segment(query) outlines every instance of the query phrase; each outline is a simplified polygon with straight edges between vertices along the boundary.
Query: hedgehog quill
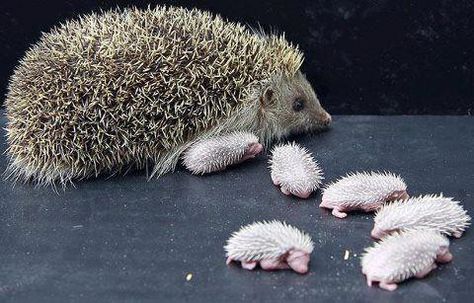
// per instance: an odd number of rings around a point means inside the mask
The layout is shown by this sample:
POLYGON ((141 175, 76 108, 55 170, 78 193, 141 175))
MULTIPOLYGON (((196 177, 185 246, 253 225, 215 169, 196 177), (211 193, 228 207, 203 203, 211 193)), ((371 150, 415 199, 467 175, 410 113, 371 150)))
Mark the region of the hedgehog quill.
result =
POLYGON ((307 149, 294 142, 287 144, 282 144, 277 146, 273 149, 270 161, 271 177, 272 181, 276 186, 280 186, 280 190, 286 195, 293 195, 305 199, 309 197, 311 193, 320 187, 324 178, 322 170, 307 149))
POLYGON ((410 198, 406 201, 398 201, 382 206, 377 212, 374 218, 374 227, 370 234, 374 238, 379 239, 392 232, 416 229, 424 229, 433 230, 449 236, 460 238, 470 224, 471 217, 467 213, 459 202, 450 197, 444 197, 442 193, 438 195, 428 195, 410 198))
POLYGON ((319 207, 324 208, 332 209, 332 214, 338 218, 345 218, 348 211, 361 210, 367 212, 375 211, 381 207, 387 201, 401 200, 409 198, 407 191, 407 187, 404 181, 400 176, 387 172, 382 173, 374 172, 358 172, 356 173, 351 173, 333 183, 329 184, 323 191, 322 201, 319 207))
POLYGON ((199 140, 195 143, 183 153, 183 165, 194 174, 200 175, 223 170, 228 166, 239 163, 249 159, 253 158, 263 150, 263 146, 258 142, 258 138, 254 135, 250 133, 240 132, 231 133, 231 134, 199 140))
POLYGON ((317 131, 328 126, 332 118, 322 107, 311 85, 300 70, 303 60, 303 53, 282 36, 255 32, 237 23, 227 22, 220 17, 199 10, 160 6, 156 8, 113 10, 98 14, 92 13, 54 28, 29 49, 10 79, 6 101, 8 154, 10 160, 6 175, 15 181, 33 181, 40 185, 61 184, 106 173, 116 173, 131 167, 144 168, 151 162, 154 166, 149 177, 158 177, 174 169, 182 153, 197 140, 238 131, 254 132, 265 146, 289 134, 317 131))
POLYGON ((230 264, 233 261, 240 261, 243 269, 252 270, 259 264, 262 269, 268 270, 291 269, 301 274, 307 273, 309 269, 310 256, 314 248, 314 244, 309 235, 292 226, 280 221, 274 220, 269 222, 257 222, 242 227, 229 238, 225 247, 227 258, 226 264, 230 264))
POLYGON ((368 286, 372 286, 373 282, 378 282, 380 287, 387 290, 392 291, 397 288, 397 283, 401 282, 411 277, 422 278, 429 274, 437 266, 435 262, 446 263, 451 261, 453 257, 449 250, 449 241, 446 237, 435 231, 427 230, 413 230, 399 233, 395 233, 384 238, 372 247, 368 248, 362 258, 362 273, 366 276, 368 286))

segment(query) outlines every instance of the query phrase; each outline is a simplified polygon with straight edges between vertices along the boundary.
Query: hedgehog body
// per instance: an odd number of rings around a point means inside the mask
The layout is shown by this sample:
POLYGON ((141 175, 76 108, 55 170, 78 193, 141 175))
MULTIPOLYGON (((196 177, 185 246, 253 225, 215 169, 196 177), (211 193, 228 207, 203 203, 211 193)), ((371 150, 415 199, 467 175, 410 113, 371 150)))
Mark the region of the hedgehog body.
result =
POLYGON ((151 176, 159 176, 174 169, 182 153, 197 139, 234 131, 255 132, 262 142, 268 143, 291 132, 315 131, 330 123, 330 116, 321 106, 311 86, 299 69, 303 60, 303 54, 283 37, 254 32, 239 24, 225 21, 221 17, 205 12, 173 7, 158 7, 143 10, 137 9, 112 10, 99 14, 90 14, 62 24, 42 36, 39 42, 30 48, 11 77, 6 100, 8 154, 10 161, 7 174, 15 180, 33 180, 40 184, 55 184, 135 167, 141 168, 150 163, 155 164, 151 176), (304 110, 291 110, 295 101, 303 102, 304 110))
POLYGON ((379 287, 389 290, 395 290, 397 287, 396 283, 401 282, 411 277, 416 277, 421 278, 428 274, 432 269, 436 268, 435 261, 440 262, 451 262, 452 256, 449 250, 449 240, 444 236, 437 232, 425 230, 396 233, 386 237, 372 247, 366 249, 361 261, 362 267, 362 271, 366 276, 368 285, 371 286, 373 282, 379 282, 379 287))
POLYGON ((224 169, 228 166, 241 162, 254 157, 262 151, 263 147, 258 141, 258 137, 251 133, 243 132, 234 132, 234 133, 217 136, 205 139, 200 139, 189 147, 183 154, 183 165, 194 174, 204 174, 219 171, 224 169))
POLYGON ((265 270, 269 270, 290 268, 302 274, 307 272, 311 253, 314 245, 310 237, 305 233, 294 227, 283 222, 274 220, 269 222, 257 222, 242 227, 229 238, 225 247, 228 265, 232 261, 240 261, 243 268, 251 270, 258 264, 265 270))
POLYGON ((322 202, 319 207, 332 209, 333 215, 340 218, 347 217, 346 211, 359 210, 368 212, 377 210, 385 202, 393 200, 408 198, 407 187, 405 183, 401 177, 392 173, 386 172, 382 173, 376 172, 359 172, 355 173, 351 173, 333 183, 328 185, 323 191, 322 202))
POLYGON ((293 143, 279 145, 273 148, 270 161, 271 177, 273 182, 276 186, 280 186, 281 191, 285 194, 288 195, 292 194, 301 198, 307 198, 311 193, 319 188, 322 183, 323 177, 323 173, 318 164, 307 149, 293 142, 293 143))
POLYGON ((428 229, 459 238, 469 225, 470 217, 460 204, 452 198, 441 195, 428 195, 411 198, 405 201, 398 201, 385 205, 379 209, 374 219, 374 227, 371 234, 374 238, 380 238, 389 233, 395 231, 400 231, 414 229, 428 229))

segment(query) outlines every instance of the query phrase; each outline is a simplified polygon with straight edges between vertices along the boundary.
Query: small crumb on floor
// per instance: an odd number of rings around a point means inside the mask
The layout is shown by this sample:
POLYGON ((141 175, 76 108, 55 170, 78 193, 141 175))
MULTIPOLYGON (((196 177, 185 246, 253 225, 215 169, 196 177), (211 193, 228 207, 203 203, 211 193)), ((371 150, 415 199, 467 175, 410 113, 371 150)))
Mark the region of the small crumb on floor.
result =
POLYGON ((185 277, 186 281, 190 281, 193 277, 193 274, 191 273, 187 273, 186 278, 185 277))
POLYGON ((349 250, 345 250, 344 259, 344 260, 348 260, 349 258, 350 253, 349 250))

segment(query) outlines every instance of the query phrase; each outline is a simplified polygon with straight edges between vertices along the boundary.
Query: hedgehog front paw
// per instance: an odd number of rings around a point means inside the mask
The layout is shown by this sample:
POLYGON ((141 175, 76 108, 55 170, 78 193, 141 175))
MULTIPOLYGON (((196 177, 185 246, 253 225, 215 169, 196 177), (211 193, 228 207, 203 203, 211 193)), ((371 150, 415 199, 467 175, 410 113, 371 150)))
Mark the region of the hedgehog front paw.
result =
POLYGON ((393 291, 397 289, 398 285, 396 283, 380 282, 379 285, 380 288, 390 291, 393 291))
POLYGON ((256 267, 257 263, 256 261, 242 261, 241 264, 242 268, 249 270, 253 270, 256 267))
POLYGON ((291 192, 284 186, 283 185, 280 189, 282 193, 288 196, 292 195, 291 194, 291 192))
POLYGON ((347 213, 343 212, 336 208, 335 207, 332 211, 332 215, 338 218, 342 219, 346 217, 347 217, 347 213))

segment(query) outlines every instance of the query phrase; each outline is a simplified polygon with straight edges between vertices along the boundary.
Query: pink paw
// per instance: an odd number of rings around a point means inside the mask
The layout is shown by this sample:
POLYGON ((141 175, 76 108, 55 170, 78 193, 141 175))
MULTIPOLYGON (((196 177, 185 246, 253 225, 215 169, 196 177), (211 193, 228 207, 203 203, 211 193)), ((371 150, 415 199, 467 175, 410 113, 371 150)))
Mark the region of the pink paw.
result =
POLYGON ((398 285, 396 283, 392 283, 380 282, 379 285, 380 288, 390 291, 393 291, 397 289, 398 285))
POLYGON ((245 262, 247 261, 242 261, 241 264, 242 268, 249 270, 253 270, 256 267, 257 263, 256 261, 251 261, 245 262))
POLYGON ((332 215, 333 215, 338 218, 342 219, 346 217, 347 217, 347 213, 341 211, 336 208, 335 207, 332 211, 332 215))

